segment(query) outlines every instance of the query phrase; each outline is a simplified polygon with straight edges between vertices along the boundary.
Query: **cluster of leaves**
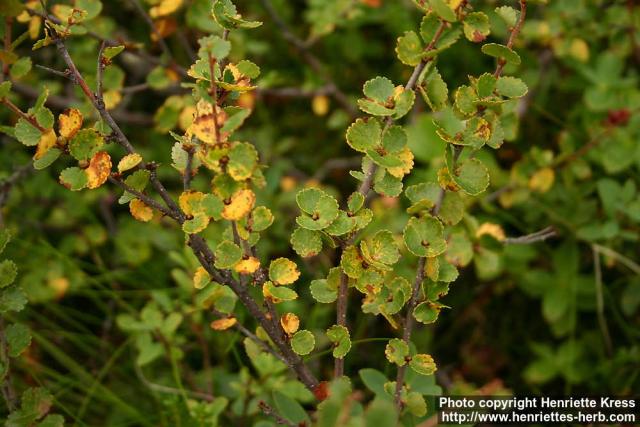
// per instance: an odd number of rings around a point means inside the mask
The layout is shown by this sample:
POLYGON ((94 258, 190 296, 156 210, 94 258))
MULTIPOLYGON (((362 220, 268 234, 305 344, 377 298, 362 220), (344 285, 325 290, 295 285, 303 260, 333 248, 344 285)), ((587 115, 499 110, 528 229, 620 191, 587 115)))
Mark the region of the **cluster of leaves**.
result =
MULTIPOLYGON (((435 381, 436 360, 456 363, 445 393, 473 393, 471 384, 509 376, 508 385, 529 392, 559 384, 627 394, 636 380, 638 291, 638 264, 625 255, 637 240, 638 204, 638 94, 633 63, 635 34, 623 44, 640 13, 616 2, 605 15, 611 29, 585 33, 579 29, 595 19, 599 7, 563 0, 538 8, 523 22, 525 8, 454 0, 415 0, 411 13, 399 2, 333 0, 308 2, 304 15, 310 35, 303 42, 283 23, 303 7, 274 0, 261 7, 224 0, 150 0, 131 3, 152 26, 141 33, 163 52, 157 58, 126 38, 99 0, 77 0, 51 5, 10 0, 0 7, 1 14, 25 32, 0 51, 3 70, 0 99, 12 121, 0 130, 36 151, 30 163, 40 171, 8 211, 24 211, 25 199, 35 207, 23 216, 50 231, 52 245, 22 258, 28 274, 15 284, 15 263, 2 260, 2 302, 7 308, 1 379, 8 379, 8 360, 37 367, 20 384, 45 376, 57 378, 40 358, 41 351, 78 378, 78 388, 89 390, 72 417, 102 419, 108 406, 111 422, 156 423, 217 425, 251 418, 263 427, 275 421, 295 425, 417 425, 433 415, 431 397, 444 392, 435 381), (66 325, 98 338, 89 345, 74 337, 49 340, 39 333, 29 352, 30 333, 14 312, 25 305, 28 297, 66 325), (354 192, 341 174, 320 180, 318 158, 342 155, 350 149, 362 156, 350 174, 360 187, 354 192), (271 26, 252 19, 255 14, 274 10, 286 16, 272 19, 313 72, 289 66, 271 26), (519 241, 506 235, 530 233, 551 224, 567 237, 558 247, 513 245, 549 235, 533 233, 519 241), (272 109, 269 100, 278 93, 312 98, 307 116, 296 99, 272 109), (149 113, 144 131, 118 125, 138 118, 127 110, 135 106, 149 113), (332 63, 319 65, 311 50, 317 42, 330 48, 332 63), (399 64, 390 67, 385 47, 392 33, 399 64), (56 45, 55 73, 31 67, 34 61, 50 61, 56 45), (87 366, 73 362, 59 347, 76 347, 87 366), (504 342, 514 360, 505 374, 499 347, 504 342), (107 317, 72 311, 77 299, 107 317), (37 207, 43 197, 79 209, 37 207), (130 344, 136 352, 130 363, 114 363, 130 344), (53 78, 34 95, 26 88, 39 78, 53 78), (371 22, 381 28, 380 39, 364 39, 371 22), (21 57, 19 46, 30 38, 35 52, 21 57), (109 181, 123 190, 112 208, 109 181), (545 119, 561 116, 559 138, 545 119), (499 325, 510 325, 497 342, 489 342, 499 325), (362 94, 351 100, 339 91, 349 86, 362 94), (564 99, 580 99, 568 112, 560 111, 564 99), (106 363, 94 382, 95 359, 106 363), (552 112, 543 111, 532 99, 544 101, 552 112), (526 111, 541 123, 521 121, 526 111), (370 68, 374 53, 385 61, 370 68), (347 144, 319 144, 339 137, 347 144), (610 48, 595 57, 597 43, 610 48), (522 333, 532 351, 523 354, 522 333), (526 332, 509 329, 525 321, 526 332), (359 386, 373 399, 360 400, 359 386), (134 147, 128 139, 151 142, 134 147), (91 209, 98 201, 102 218, 91 209), (334 364, 333 382, 326 364, 334 364), (109 342, 111 332, 123 339, 109 342)), ((62 417, 47 415, 54 398, 40 387, 26 390, 10 425, 61 425, 62 417)), ((75 408, 78 399, 61 384, 56 397, 75 408)), ((24 311, 33 324, 43 321, 38 314, 24 311)))

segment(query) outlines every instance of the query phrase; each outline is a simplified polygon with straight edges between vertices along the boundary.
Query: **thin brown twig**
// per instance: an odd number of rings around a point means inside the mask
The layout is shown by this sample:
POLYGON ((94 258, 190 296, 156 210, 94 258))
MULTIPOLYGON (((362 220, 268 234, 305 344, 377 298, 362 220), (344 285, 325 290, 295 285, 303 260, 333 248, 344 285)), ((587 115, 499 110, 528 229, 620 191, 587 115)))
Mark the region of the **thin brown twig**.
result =
POLYGON ((506 245, 511 244, 518 244, 523 245, 530 244, 546 240, 553 237, 557 236, 556 230, 552 226, 548 226, 548 227, 533 233, 522 236, 516 237, 507 237, 501 242, 506 245))
MULTIPOLYGON (((420 291, 424 277, 424 270, 426 262, 426 257, 420 257, 418 263, 416 275, 412 290, 412 294, 406 310, 403 333, 403 341, 409 346, 413 329, 414 321, 413 312, 418 302, 420 291)), ((397 371, 395 392, 394 397, 396 405, 399 410, 402 408, 401 395, 402 389, 404 385, 404 381, 407 365, 406 363, 399 367, 397 371)))
POLYGON ((274 408, 273 408, 264 401, 260 400, 258 404, 259 408, 264 414, 273 418, 277 425, 283 425, 293 427, 300 427, 306 425, 306 423, 302 424, 297 424, 290 421, 280 415, 276 412, 274 408))

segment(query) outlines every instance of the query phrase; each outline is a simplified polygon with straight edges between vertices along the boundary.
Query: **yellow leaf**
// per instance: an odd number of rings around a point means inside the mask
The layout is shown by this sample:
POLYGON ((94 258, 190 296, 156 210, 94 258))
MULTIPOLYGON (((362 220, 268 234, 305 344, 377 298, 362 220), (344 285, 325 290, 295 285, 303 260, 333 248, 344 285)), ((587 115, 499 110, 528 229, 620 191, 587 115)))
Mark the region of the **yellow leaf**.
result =
POLYGON ((269 276, 272 282, 277 285, 286 285, 294 283, 299 278, 300 274, 296 263, 286 258, 278 258, 272 261, 269 268, 269 276))
POLYGON ((191 105, 185 107, 182 111, 179 116, 179 126, 181 130, 186 131, 192 124, 194 120, 194 116, 196 112, 196 108, 191 105))
POLYGON ((103 97, 105 105, 105 108, 109 110, 114 108, 119 104, 122 99, 122 96, 120 92, 116 90, 109 90, 105 92, 104 91, 103 97))
POLYGON ((52 128, 41 135, 37 148, 34 158, 36 160, 40 159, 47 152, 56 145, 57 139, 56 135, 52 128))
POLYGON ((120 160, 118 164, 118 171, 121 173, 131 169, 137 166, 142 160, 141 155, 137 153, 133 153, 127 155, 120 160))
POLYGON ((182 193, 179 197, 179 205, 182 211, 187 215, 195 215, 194 206, 198 205, 202 200, 206 194, 198 191, 190 190, 182 193))
MULTIPOLYGON (((201 141, 208 144, 214 144, 217 142, 216 129, 217 124, 218 134, 228 115, 219 107, 215 105, 215 115, 213 105, 201 99, 196 106, 196 113, 192 124, 188 128, 187 133, 195 135, 201 141)), ((226 134, 220 134, 221 142, 225 140, 228 133, 226 134)))
POLYGON ((228 204, 225 204, 222 214, 222 217, 228 220, 238 220, 246 216, 252 209, 255 203, 256 196, 250 189, 244 189, 235 193, 228 204))
POLYGON ((282 190, 286 192, 291 191, 296 187, 297 183, 296 179, 294 177, 288 176, 283 176, 280 181, 280 186, 282 190))
POLYGON ((249 91, 247 92, 242 92, 239 96, 237 102, 238 106, 252 110, 255 104, 256 95, 254 91, 249 91))
POLYGON ((153 212, 152 208, 147 205, 139 199, 133 199, 129 204, 129 208, 132 215, 135 219, 139 221, 146 222, 150 221, 153 217, 153 212))
POLYGON ((183 2, 182 0, 162 0, 159 4, 153 7, 149 11, 149 15, 153 18, 164 16, 168 15, 174 12, 180 8, 183 2))
POLYGON ((388 168, 387 171, 388 173, 397 178, 401 178, 405 175, 409 173, 413 167, 414 163, 414 158, 413 154, 409 148, 405 147, 401 153, 398 156, 403 163, 403 166, 388 168))
POLYGON ((312 100, 312 110, 315 115, 319 116, 323 116, 327 114, 329 110, 329 100, 327 96, 323 95, 315 95, 312 100))
POLYGON ((234 267, 235 271, 241 274, 252 274, 259 268, 260 262, 257 258, 253 257, 248 257, 250 258, 244 259, 237 263, 234 267))
POLYGON ((50 279, 48 283, 50 288, 52 288, 55 294, 55 297, 58 299, 62 298, 66 293, 70 285, 70 283, 68 279, 64 277, 59 277, 54 279, 50 279))
POLYGON ((237 323, 237 319, 233 317, 229 317, 231 318, 224 318, 213 321, 210 325, 211 328, 218 331, 222 331, 230 328, 236 324, 237 323))
POLYGON ((481 224, 477 230, 475 234, 476 238, 479 238, 484 235, 488 235, 493 237, 499 241, 504 241, 506 237, 505 233, 502 227, 498 224, 488 222, 484 222, 486 223, 481 224))
POLYGON ((83 117, 80 111, 74 108, 66 109, 62 114, 59 115, 59 132, 61 136, 67 139, 71 139, 77 132, 82 127, 83 121, 83 117))
POLYGON ((86 171, 87 175, 87 188, 92 189, 100 187, 108 178, 110 174, 112 165, 110 155, 104 151, 100 151, 93 156, 86 171))
POLYGON ((571 42, 569 49, 570 55, 582 62, 587 62, 590 56, 590 52, 588 44, 584 40, 579 38, 574 38, 571 42))
POLYGON ((543 193, 547 192, 553 185, 555 178, 555 173, 553 169, 548 167, 546 167, 539 170, 532 175, 529 181, 528 185, 531 190, 536 192, 543 193))
POLYGON ((193 278, 193 285, 195 289, 203 289, 210 281, 210 276, 204 267, 198 267, 195 272, 193 278))
POLYGON ((280 323, 284 331, 289 335, 291 335, 298 331, 300 322, 298 316, 293 313, 285 313, 280 319, 280 323))

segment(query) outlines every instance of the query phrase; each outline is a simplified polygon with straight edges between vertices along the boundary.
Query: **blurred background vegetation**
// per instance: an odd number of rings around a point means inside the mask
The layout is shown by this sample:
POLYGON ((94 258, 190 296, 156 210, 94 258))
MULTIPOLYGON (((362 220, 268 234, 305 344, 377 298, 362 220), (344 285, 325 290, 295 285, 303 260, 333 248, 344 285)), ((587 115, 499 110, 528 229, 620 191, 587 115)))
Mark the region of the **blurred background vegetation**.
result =
MULTIPOLYGON (((503 148, 479 154, 491 172, 491 186, 485 195, 469 200, 468 215, 451 237, 460 241, 460 276, 443 302, 449 306, 434 325, 417 329, 413 342, 431 352, 439 366, 436 382, 419 384, 431 394, 490 394, 508 390, 520 395, 596 394, 637 395, 640 390, 640 191, 640 91, 638 87, 640 4, 632 0, 555 0, 531 2, 526 22, 516 48, 524 61, 506 71, 525 80, 530 92, 515 105, 503 148), (485 245, 476 231, 485 223, 498 225, 509 236, 523 235, 551 226, 558 233, 553 239, 529 245, 485 245)), ((198 263, 184 246, 183 235, 167 222, 138 223, 118 201, 120 191, 108 185, 92 192, 70 192, 57 182, 63 161, 40 173, 31 171, 30 151, 5 134, 0 139, 0 182, 1 224, 15 236, 2 255, 19 265, 18 279, 30 302, 18 318, 33 330, 33 342, 11 368, 11 381, 18 392, 33 386, 45 386, 53 395, 53 410, 77 425, 201 425, 213 425, 218 407, 202 405, 200 422, 181 403, 185 397, 207 403, 213 395, 229 399, 219 425, 274 425, 258 408, 258 401, 271 398, 274 391, 308 404, 313 397, 283 370, 269 365, 269 360, 248 357, 237 332, 219 333, 208 328, 212 319, 190 279, 198 263), (163 329, 162 341, 140 332, 139 322, 157 322, 163 329)), ((358 113, 355 102, 365 81, 377 75, 405 82, 412 70, 395 59, 396 38, 419 24, 420 14, 411 1, 372 0, 236 1, 243 16, 265 22, 257 30, 231 32, 232 59, 249 58, 261 67, 259 88, 239 101, 254 110, 237 137, 258 147, 268 183, 257 197, 276 214, 276 221, 259 243, 261 257, 294 256, 288 240, 296 217, 295 192, 306 185, 321 183, 342 200, 358 185, 348 174, 361 163, 344 142, 344 131, 358 113)), ((86 26, 97 36, 140 44, 148 54, 125 51, 105 75, 105 91, 115 117, 144 157, 160 161, 159 175, 171 190, 181 191, 181 178, 169 165, 173 140, 167 131, 180 131, 190 97, 180 85, 200 36, 222 32, 209 15, 210 0, 183 0, 175 12, 154 20, 167 48, 165 52, 132 0, 103 1, 101 13, 86 26)), ((54 48, 31 51, 32 43, 43 36, 37 15, 22 14, 0 29, 1 38, 23 39, 15 51, 21 59, 10 68, 17 104, 27 109, 46 86, 50 92, 48 106, 57 113, 73 105, 89 117, 93 111, 73 84, 35 65, 65 69, 54 48)), ((351 303, 349 316, 354 347, 346 361, 346 372, 360 385, 360 368, 390 369, 383 357, 385 340, 396 335, 384 319, 359 314, 359 303, 351 303)), ((404 185, 430 180, 444 163, 444 143, 437 137, 429 109, 419 100, 406 121, 416 165, 404 185)), ((314 303, 305 284, 325 276, 335 260, 331 250, 300 263, 299 299, 284 305, 287 310, 304 314, 306 329, 325 329, 334 316, 333 306, 314 303)), ((494 61, 465 39, 438 58, 438 68, 451 89, 494 67, 494 61)), ((400 233, 407 218, 408 199, 402 197, 373 199, 374 229, 384 227, 400 233)), ((99 41, 89 34, 70 38, 68 47, 81 71, 93 79, 99 41)), ((492 10, 508 2, 485 0, 471 3, 490 15, 492 32, 488 40, 503 41, 508 31, 492 10)), ((328 341, 308 361, 323 379, 331 375, 328 341)), ((223 231, 214 224, 204 234, 212 242, 218 242, 223 231)), ((0 124, 11 127, 17 118, 3 107, 0 124)), ((159 0, 140 1, 144 11, 158 6, 159 0)), ((206 185, 206 177, 199 176, 195 185, 206 185)))

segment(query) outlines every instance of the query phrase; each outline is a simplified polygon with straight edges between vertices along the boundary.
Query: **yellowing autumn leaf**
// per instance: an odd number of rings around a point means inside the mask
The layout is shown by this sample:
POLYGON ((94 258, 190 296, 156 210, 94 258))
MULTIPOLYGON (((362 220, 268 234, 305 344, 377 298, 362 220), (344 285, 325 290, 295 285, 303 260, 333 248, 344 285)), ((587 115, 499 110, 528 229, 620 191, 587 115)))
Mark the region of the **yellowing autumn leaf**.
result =
POLYGON ((408 147, 406 147, 398 154, 398 158, 402 161, 403 165, 401 166, 391 168, 387 168, 387 172, 393 176, 397 178, 401 178, 405 175, 409 173, 413 167, 414 163, 414 155, 408 147))
POLYGON ((110 90, 104 92, 103 96, 105 107, 108 110, 115 108, 121 101, 122 99, 122 95, 119 91, 115 90, 110 90))
POLYGON ((49 129, 41 135, 34 158, 36 160, 40 159, 47 152, 56 145, 57 137, 53 129, 49 129))
POLYGON ((153 18, 169 15, 179 9, 182 5, 183 1, 181 0, 163 0, 149 10, 149 15, 153 18))
POLYGON ((189 105, 184 108, 180 114, 178 122, 181 130, 185 131, 192 125, 196 111, 196 107, 189 105))
POLYGON ((252 274, 260 267, 260 261, 254 257, 250 257, 242 260, 235 265, 234 268, 235 271, 241 274, 252 274))
POLYGON ((222 331, 230 328, 236 324, 237 323, 237 319, 233 317, 229 317, 231 318, 224 318, 213 321, 210 325, 211 328, 218 331, 222 331))
POLYGON ((131 169, 137 166, 142 160, 141 155, 137 153, 133 153, 127 155, 120 160, 118 164, 118 171, 121 173, 131 169))
POLYGON ((312 110, 315 115, 319 116, 323 116, 327 114, 329 110, 329 100, 327 96, 323 95, 318 95, 313 97, 312 102, 312 110))
POLYGON ((179 197, 179 205, 182 211, 187 215, 194 215, 194 207, 198 205, 202 200, 204 198, 205 194, 201 192, 192 190, 183 192, 179 197))
POLYGON ((280 323, 284 331, 289 335, 291 335, 298 331, 300 323, 299 319, 297 315, 293 313, 285 313, 280 319, 280 323))
POLYGON ((279 258, 272 261, 269 268, 269 277, 272 282, 277 285, 287 285, 296 281, 299 277, 300 273, 297 267, 296 263, 286 258, 279 258))
POLYGON ((504 241, 506 237, 505 233, 502 227, 498 224, 486 222, 479 226, 475 234, 476 238, 479 238, 484 235, 488 235, 493 237, 499 241, 504 241))
POLYGON ((228 220, 238 220, 246 216, 252 209, 255 203, 256 197, 252 190, 245 189, 237 192, 233 195, 229 203, 225 205, 222 213, 222 217, 228 220))
POLYGON ((91 159, 88 168, 85 170, 87 175, 87 188, 92 189, 100 187, 108 178, 111 172, 112 163, 109 155, 106 151, 102 151, 95 154, 91 159))
POLYGON ((139 221, 146 222, 150 221, 153 217, 153 212, 152 208, 147 205, 139 199, 132 199, 129 205, 130 212, 135 219, 139 221))
POLYGON ((216 125, 222 142, 226 139, 227 133, 220 133, 220 129, 228 117, 225 112, 219 107, 213 105, 201 99, 196 106, 196 113, 192 124, 188 128, 187 133, 194 135, 203 142, 209 144, 214 144, 217 142, 216 125))
POLYGON ((66 109, 62 114, 60 114, 58 119, 59 121, 59 132, 61 136, 67 139, 72 139, 78 131, 82 127, 83 121, 83 117, 80 111, 74 108, 66 109))
POLYGON ((547 167, 539 170, 532 175, 529 181, 528 185, 531 190, 541 193, 544 193, 550 190, 553 185, 555 178, 555 171, 551 168, 547 167))
POLYGON ((195 289, 203 289, 210 281, 210 276, 204 267, 198 267, 195 272, 193 278, 193 285, 195 289))

